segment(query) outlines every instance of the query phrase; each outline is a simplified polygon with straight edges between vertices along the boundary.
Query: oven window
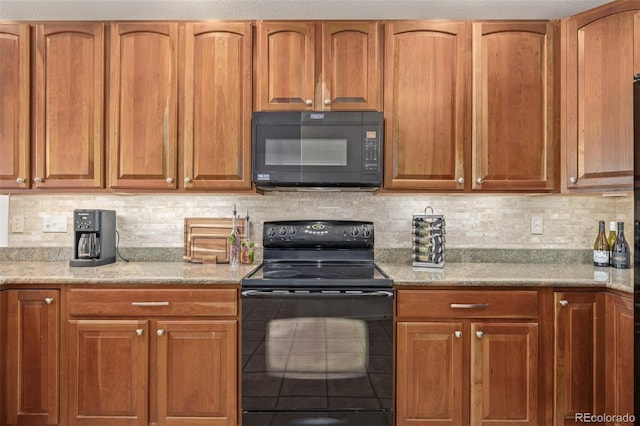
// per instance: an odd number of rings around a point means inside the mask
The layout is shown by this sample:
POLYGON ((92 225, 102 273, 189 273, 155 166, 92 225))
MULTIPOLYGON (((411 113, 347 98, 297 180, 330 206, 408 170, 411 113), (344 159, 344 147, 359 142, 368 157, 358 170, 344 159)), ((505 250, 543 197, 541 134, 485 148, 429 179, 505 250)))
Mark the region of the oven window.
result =
POLYGON ((293 139, 277 139, 267 138, 265 141, 265 165, 272 166, 347 166, 347 139, 313 139, 309 138, 293 139))
POLYGON ((367 376, 368 352, 368 336, 366 321, 354 319, 322 317, 320 318, 301 318, 279 319, 270 321, 267 328, 266 345, 267 371, 269 376, 290 379, 345 379, 367 376))

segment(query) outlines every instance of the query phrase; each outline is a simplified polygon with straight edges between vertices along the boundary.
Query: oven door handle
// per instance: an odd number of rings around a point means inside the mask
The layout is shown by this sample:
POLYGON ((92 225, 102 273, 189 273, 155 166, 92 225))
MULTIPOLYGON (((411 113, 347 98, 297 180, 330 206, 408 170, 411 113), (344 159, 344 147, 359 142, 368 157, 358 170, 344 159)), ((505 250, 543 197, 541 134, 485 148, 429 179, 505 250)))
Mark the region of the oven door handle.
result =
POLYGON ((393 298, 394 295, 393 290, 358 290, 338 291, 326 290, 313 292, 305 290, 280 291, 256 290, 245 290, 240 293, 243 298, 257 297, 264 298, 301 297, 337 297, 388 297, 393 298))

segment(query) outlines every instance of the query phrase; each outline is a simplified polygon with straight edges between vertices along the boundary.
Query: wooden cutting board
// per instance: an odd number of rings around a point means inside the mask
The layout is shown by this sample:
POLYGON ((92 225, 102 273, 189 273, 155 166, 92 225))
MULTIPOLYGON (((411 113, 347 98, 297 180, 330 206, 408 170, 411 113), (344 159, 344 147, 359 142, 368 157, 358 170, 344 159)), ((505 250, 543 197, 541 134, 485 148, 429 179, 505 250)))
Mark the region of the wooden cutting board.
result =
MULTIPOLYGON (((198 263, 229 263, 229 235, 231 234, 233 218, 205 218, 189 217, 184 219, 184 237, 183 260, 198 263)), ((236 225, 241 239, 245 238, 245 218, 237 218, 236 225)))

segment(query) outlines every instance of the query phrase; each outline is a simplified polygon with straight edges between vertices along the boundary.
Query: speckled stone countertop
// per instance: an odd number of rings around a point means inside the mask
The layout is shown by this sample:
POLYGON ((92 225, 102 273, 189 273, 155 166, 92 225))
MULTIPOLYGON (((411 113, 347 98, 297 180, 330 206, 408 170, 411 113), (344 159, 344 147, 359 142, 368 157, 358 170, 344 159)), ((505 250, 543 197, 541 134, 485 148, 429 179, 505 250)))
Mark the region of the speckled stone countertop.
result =
MULTIPOLYGON (((633 288, 630 270, 620 270, 609 268, 597 268, 587 264, 527 264, 505 263, 448 263, 441 269, 414 268, 410 264, 390 263, 378 263, 382 270, 392 278, 397 286, 417 285, 426 286, 533 286, 582 287, 605 287, 631 293, 633 288)), ((241 265, 235 269, 228 265, 196 264, 181 262, 117 262, 113 264, 96 267, 70 267, 67 262, 15 261, 0 262, 0 286, 14 284, 127 284, 136 285, 153 284, 157 285, 204 284, 239 284, 242 277, 258 265, 241 265)))
POLYGON ((506 263, 446 263, 443 268, 419 268, 406 264, 398 264, 380 263, 380 268, 392 278, 396 286, 411 285, 438 286, 508 286, 569 287, 605 287, 631 293, 633 292, 632 273, 628 270, 622 270, 611 268, 597 268, 588 264, 528 264, 506 263))
POLYGON ((16 261, 18 262, 0 262, 0 285, 7 284, 149 284, 168 285, 191 284, 239 284, 241 278, 259 265, 240 265, 235 269, 226 264, 197 264, 185 262, 118 262, 111 264, 94 267, 70 267, 68 262, 16 261))

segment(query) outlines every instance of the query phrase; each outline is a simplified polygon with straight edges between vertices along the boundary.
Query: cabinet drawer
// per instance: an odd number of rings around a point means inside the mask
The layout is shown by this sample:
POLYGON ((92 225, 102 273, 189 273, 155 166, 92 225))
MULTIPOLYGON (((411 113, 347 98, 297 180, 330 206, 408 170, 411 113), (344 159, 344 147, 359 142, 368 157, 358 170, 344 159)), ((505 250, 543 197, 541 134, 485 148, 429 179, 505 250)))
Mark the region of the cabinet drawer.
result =
POLYGON ((538 314, 538 296, 536 291, 503 290, 397 290, 397 317, 432 318, 537 318, 538 314))
POLYGON ((237 291, 233 289, 196 289, 184 290, 166 289, 86 289, 70 289, 68 293, 69 314, 77 316, 145 316, 158 315, 165 316, 169 315, 192 316, 237 316, 237 291))

